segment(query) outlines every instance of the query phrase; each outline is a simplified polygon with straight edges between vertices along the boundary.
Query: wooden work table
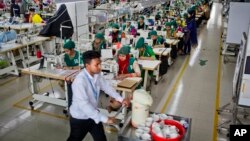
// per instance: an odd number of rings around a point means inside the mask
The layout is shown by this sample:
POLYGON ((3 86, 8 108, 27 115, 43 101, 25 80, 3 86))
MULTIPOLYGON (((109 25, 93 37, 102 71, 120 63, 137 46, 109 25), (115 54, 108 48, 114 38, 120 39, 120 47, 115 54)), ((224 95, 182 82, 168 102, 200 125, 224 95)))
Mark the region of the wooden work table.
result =
POLYGON ((26 46, 31 45, 39 42, 43 42, 50 39, 50 37, 46 37, 39 36, 35 37, 33 37, 35 38, 25 44, 13 43, 3 45, 1 49, 0 47, 0 53, 3 53, 14 50, 21 48, 28 47, 26 46))
POLYGON ((147 82, 148 72, 148 71, 152 71, 157 70, 156 79, 157 82, 159 79, 159 67, 161 63, 161 61, 157 60, 138 60, 138 64, 142 65, 142 66, 145 71, 144 78, 144 82, 143 86, 146 91, 147 82))

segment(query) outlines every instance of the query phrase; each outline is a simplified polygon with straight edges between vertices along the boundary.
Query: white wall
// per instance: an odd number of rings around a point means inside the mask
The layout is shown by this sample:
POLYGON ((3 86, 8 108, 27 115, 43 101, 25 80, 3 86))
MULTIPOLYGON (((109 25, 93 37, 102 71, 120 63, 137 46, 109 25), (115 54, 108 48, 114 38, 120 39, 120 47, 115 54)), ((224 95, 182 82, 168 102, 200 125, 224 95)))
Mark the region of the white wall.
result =
POLYGON ((240 44, 241 39, 243 32, 249 33, 248 32, 248 30, 250 22, 250 3, 249 3, 231 2, 230 5, 229 16, 228 27, 227 31, 228 30, 227 34, 226 43, 235 44, 240 44))
MULTIPOLYGON (((89 34, 88 30, 89 31, 87 24, 88 24, 88 1, 86 0, 57 0, 57 8, 58 10, 61 4, 65 4, 67 8, 69 14, 73 25, 74 27, 74 33, 72 38, 77 41, 78 41, 78 39, 79 35, 83 35, 84 34, 88 35, 89 34), (65 2, 66 3, 61 3, 61 2, 65 2), (69 1, 71 2, 66 2, 69 1)), ((88 37, 87 35, 86 37, 88 37)))

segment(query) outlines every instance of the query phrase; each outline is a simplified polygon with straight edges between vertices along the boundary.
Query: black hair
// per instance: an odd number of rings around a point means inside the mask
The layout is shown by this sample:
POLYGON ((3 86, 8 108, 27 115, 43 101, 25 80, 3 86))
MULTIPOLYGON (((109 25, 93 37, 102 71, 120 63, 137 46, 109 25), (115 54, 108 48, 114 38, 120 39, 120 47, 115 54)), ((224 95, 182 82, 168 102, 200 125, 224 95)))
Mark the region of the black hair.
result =
POLYGON ((30 12, 35 12, 35 8, 31 7, 29 9, 30 12))
POLYGON ((84 64, 85 67, 87 65, 85 64, 90 64, 91 60, 96 59, 101 57, 101 54, 100 53, 96 51, 90 50, 91 51, 87 51, 83 53, 82 57, 84 64))

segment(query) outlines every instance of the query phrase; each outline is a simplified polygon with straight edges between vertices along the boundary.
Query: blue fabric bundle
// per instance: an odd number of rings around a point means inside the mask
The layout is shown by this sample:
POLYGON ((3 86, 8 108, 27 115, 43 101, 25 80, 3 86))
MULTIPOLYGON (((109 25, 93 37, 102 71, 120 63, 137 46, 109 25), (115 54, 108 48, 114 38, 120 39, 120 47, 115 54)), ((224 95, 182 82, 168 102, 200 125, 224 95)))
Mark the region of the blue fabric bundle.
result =
POLYGON ((152 19, 148 19, 149 26, 153 26, 154 24, 154 20, 152 19))
POLYGON ((17 37, 16 31, 14 30, 9 30, 11 31, 1 32, 0 35, 0 43, 5 43, 9 41, 15 40, 17 37))

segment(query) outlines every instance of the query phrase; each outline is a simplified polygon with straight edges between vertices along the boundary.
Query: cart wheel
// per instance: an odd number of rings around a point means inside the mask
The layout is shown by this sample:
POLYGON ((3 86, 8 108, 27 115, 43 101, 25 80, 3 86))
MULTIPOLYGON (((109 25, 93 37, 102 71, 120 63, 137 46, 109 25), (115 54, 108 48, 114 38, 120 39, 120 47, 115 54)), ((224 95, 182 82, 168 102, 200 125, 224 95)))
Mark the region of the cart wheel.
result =
POLYGON ((159 82, 155 81, 155 85, 159 84, 157 83, 159 82))
POLYGON ((30 106, 33 106, 34 103, 31 101, 29 103, 30 106))
POLYGON ((31 100, 29 103, 31 110, 34 110, 34 106, 32 105, 34 104, 31 100))
POLYGON ((45 96, 49 96, 49 92, 46 92, 45 96))
POLYGON ((18 77, 21 77, 22 76, 20 72, 18 73, 18 77))
POLYGON ((218 112, 218 115, 220 115, 220 111, 216 111, 218 112))
POLYGON ((63 109, 63 113, 66 115, 68 115, 68 111, 65 109, 63 109))
POLYGON ((119 123, 119 127, 122 128, 124 124, 123 123, 119 123))
POLYGON ((243 117, 245 120, 248 116, 249 115, 244 115, 243 117))
POLYGON ((221 133, 221 130, 219 129, 216 130, 218 131, 216 132, 221 133))
POLYGON ((226 136, 229 137, 230 135, 228 132, 226 136))

